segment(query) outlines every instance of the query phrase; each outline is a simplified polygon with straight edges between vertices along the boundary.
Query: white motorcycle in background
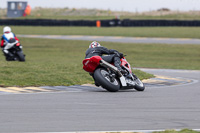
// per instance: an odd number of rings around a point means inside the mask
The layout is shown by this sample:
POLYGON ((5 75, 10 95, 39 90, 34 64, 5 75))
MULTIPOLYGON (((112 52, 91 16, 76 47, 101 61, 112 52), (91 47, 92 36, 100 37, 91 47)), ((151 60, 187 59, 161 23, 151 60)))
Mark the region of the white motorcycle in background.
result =
POLYGON ((4 54, 6 58, 7 61, 20 61, 24 62, 25 60, 25 55, 24 55, 22 50, 22 46, 18 41, 14 39, 10 39, 8 43, 4 48, 4 52, 6 52, 6 51, 11 53, 12 55, 12 56, 4 54))

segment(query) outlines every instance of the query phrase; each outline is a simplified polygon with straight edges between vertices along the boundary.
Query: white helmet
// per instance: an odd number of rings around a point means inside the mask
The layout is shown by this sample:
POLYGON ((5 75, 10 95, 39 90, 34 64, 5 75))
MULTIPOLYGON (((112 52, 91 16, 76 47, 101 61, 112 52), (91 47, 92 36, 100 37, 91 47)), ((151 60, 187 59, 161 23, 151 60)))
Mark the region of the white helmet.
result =
POLYGON ((3 28, 3 33, 10 32, 11 32, 11 28, 8 26, 7 26, 3 28))
POLYGON ((90 48, 100 47, 101 46, 100 43, 99 43, 95 41, 94 41, 89 45, 89 49, 90 48))

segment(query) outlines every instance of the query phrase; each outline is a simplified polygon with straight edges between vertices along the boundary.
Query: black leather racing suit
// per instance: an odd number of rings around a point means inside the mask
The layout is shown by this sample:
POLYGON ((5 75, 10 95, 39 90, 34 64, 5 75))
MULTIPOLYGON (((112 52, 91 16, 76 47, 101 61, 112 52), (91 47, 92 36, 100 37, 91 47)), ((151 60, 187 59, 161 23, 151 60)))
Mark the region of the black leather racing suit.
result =
POLYGON ((85 58, 89 58, 93 56, 101 56, 103 60, 104 60, 110 63, 114 63, 114 64, 118 69, 119 70, 121 71, 122 69, 120 65, 121 65, 120 56, 120 54, 117 50, 111 49, 108 50, 108 49, 102 46, 98 47, 92 48, 87 49, 86 53, 84 54, 86 54, 85 58), (106 54, 105 56, 102 54, 106 54))

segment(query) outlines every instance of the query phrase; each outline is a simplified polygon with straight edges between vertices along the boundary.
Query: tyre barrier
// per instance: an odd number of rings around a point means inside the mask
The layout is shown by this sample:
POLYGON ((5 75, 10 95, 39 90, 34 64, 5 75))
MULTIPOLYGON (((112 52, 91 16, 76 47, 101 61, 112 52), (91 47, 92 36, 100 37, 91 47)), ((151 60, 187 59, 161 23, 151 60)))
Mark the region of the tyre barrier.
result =
POLYGON ((197 26, 200 26, 200 21, 198 20, 123 20, 121 25, 128 27, 135 26, 195 26, 193 27, 197 26))
POLYGON ((0 19, 0 25, 8 25, 25 26, 96 26, 96 21, 82 20, 76 20, 72 21, 66 20, 60 20, 44 19, 20 19, 22 20, 16 19, 6 19, 8 20, 4 19, 5 20, 0 19))
MULTIPOLYGON (((6 25, 25 26, 94 26, 92 27, 97 26, 97 21, 100 21, 100 26, 103 27, 112 27, 116 26, 125 27, 139 27, 146 26, 150 27, 157 26, 191 26, 195 27, 196 26, 200 26, 200 20, 133 20, 127 19, 121 20, 117 19, 107 20, 63 20, 45 19, 0 19, 0 25, 6 25)), ((98 26, 99 28, 99 23, 98 26)))

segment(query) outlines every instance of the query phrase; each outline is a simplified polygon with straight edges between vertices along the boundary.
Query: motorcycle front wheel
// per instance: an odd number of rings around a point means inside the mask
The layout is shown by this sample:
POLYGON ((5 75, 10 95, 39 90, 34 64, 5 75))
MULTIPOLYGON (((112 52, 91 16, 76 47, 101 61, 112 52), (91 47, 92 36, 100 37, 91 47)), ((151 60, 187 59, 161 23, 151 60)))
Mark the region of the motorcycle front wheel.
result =
POLYGON ((94 79, 104 88, 108 91, 111 92, 117 92, 120 88, 120 84, 117 78, 113 77, 111 77, 107 70, 103 68, 99 68, 95 70, 94 75, 94 79))
POLYGON ((25 57, 22 51, 18 51, 17 54, 19 61, 25 61, 25 57))
POLYGON ((135 75, 133 73, 133 77, 136 78, 134 80, 135 84, 134 88, 138 91, 144 91, 145 90, 145 86, 141 80, 135 75))

